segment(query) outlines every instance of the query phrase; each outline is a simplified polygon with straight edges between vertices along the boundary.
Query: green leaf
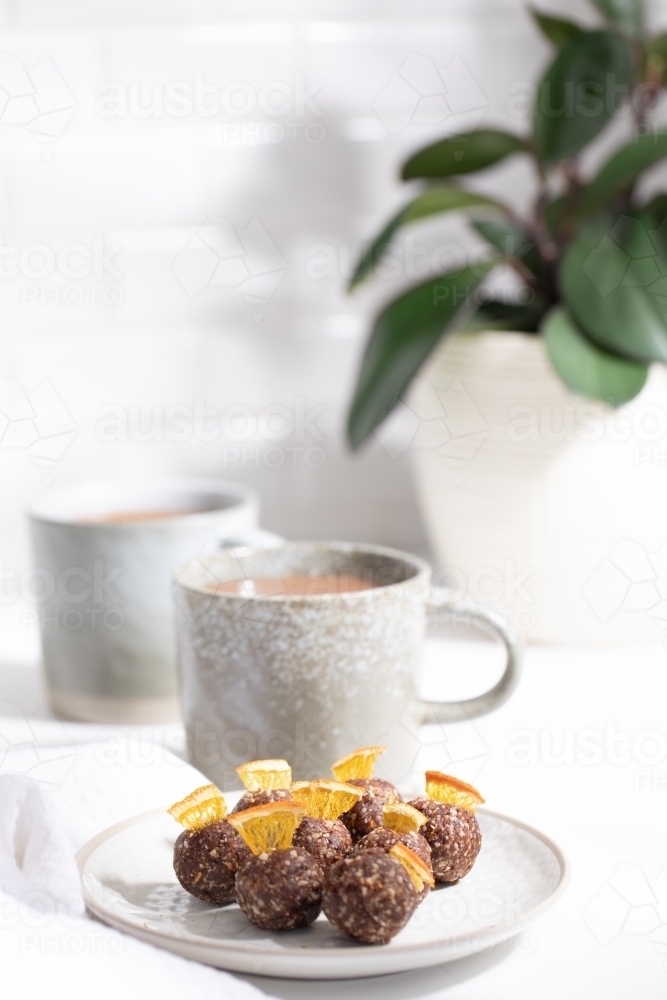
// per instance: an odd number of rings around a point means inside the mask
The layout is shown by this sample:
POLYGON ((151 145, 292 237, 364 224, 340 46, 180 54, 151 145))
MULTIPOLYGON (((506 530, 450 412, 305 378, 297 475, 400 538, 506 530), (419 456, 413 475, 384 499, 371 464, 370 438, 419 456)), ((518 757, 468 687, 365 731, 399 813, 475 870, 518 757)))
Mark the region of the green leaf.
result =
POLYGON ((558 196, 546 204, 545 209, 545 220, 548 231, 551 236, 557 235, 568 211, 568 199, 564 196, 558 196))
POLYGON ((634 142, 622 148, 610 158, 597 175, 585 189, 582 195, 579 207, 581 212, 595 211, 631 187, 638 175, 667 156, 667 132, 658 132, 644 134, 634 142))
POLYGON ((494 247, 506 258, 513 258, 522 262, 527 269, 538 278, 544 275, 544 264, 534 244, 526 232, 513 222, 507 219, 485 219, 472 221, 473 227, 494 247))
POLYGON ((623 37, 612 31, 581 32, 564 46, 538 86, 534 111, 534 126, 535 142, 541 158, 548 164, 573 157, 601 131, 628 94, 632 67, 628 46, 623 37))
POLYGON ((643 30, 643 21, 642 0, 593 0, 597 7, 610 21, 623 27, 633 34, 640 36, 643 30))
POLYGON ((361 257, 348 286, 348 290, 352 290, 370 274, 387 250, 397 230, 404 225, 437 214, 478 207, 505 210, 501 204, 491 199, 455 187, 449 186, 431 190, 420 195, 398 212, 375 239, 361 257))
POLYGON ((641 211, 651 219, 657 225, 661 225, 667 216, 667 194, 661 193, 654 196, 650 202, 646 204, 641 211))
POLYGON ((667 33, 654 37, 649 41, 647 49, 647 67, 656 69, 656 77, 659 73, 663 86, 667 79, 667 33))
POLYGON ((511 154, 527 151, 526 143, 521 139, 508 133, 495 130, 478 130, 444 139, 415 153, 405 164, 402 171, 403 180, 418 178, 440 178, 470 173, 490 166, 511 154))
POLYGON ((581 28, 572 21, 556 18, 543 14, 532 8, 531 7, 530 13, 546 38, 558 48, 561 48, 569 42, 572 38, 581 33, 581 28))
POLYGON ((485 274, 493 265, 490 263, 434 278, 412 289, 388 305, 377 317, 367 345, 348 419, 348 438, 353 448, 358 448, 394 407, 400 395, 421 366, 449 324, 476 289, 485 274))
POLYGON ((476 312, 465 324, 464 329, 469 330, 488 330, 492 329, 525 332, 537 332, 540 322, 548 307, 542 299, 524 305, 517 303, 507 303, 494 300, 484 300, 476 312))
POLYGON ((656 53, 657 54, 667 61, 667 32, 650 39, 647 44, 647 50, 648 54, 656 53))
POLYGON ((640 211, 639 218, 643 221, 650 233, 651 239, 662 260, 667 261, 667 194, 658 194, 640 211))
POLYGON ((649 366, 610 353, 594 345, 575 324, 565 309, 559 308, 549 312, 541 329, 550 359, 556 371, 569 389, 580 395, 601 400, 617 406, 635 397, 645 384, 649 366))
POLYGON ((575 320, 595 343, 603 349, 640 361, 667 361, 667 280, 663 273, 664 264, 642 219, 604 215, 596 219, 579 232, 571 242, 564 256, 560 271, 560 284, 562 296, 575 320))

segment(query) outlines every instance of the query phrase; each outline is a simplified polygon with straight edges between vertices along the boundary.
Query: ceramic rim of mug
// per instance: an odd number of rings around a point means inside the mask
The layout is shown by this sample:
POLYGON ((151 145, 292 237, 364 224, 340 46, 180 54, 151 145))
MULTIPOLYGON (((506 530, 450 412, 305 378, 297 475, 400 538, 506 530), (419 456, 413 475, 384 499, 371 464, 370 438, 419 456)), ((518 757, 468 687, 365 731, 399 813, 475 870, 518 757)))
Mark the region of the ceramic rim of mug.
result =
MULTIPOLYGON (((257 546, 242 546, 223 549, 219 552, 189 561, 176 569, 173 576, 174 584, 186 590, 215 600, 248 601, 292 602, 367 599, 372 595, 385 594, 407 584, 413 584, 424 576, 429 580, 432 572, 430 565, 419 557, 397 549, 367 543, 345 542, 287 542, 270 550, 257 546), (189 574, 208 572, 221 583, 241 581, 251 578, 247 576, 232 576, 225 580, 217 578, 211 567, 215 562, 263 557, 269 560, 280 557, 285 551, 297 553, 302 552, 336 553, 352 556, 357 555, 375 557, 414 571, 405 577, 391 583, 375 585, 360 590, 303 594, 248 595, 230 592, 216 592, 207 588, 204 582, 199 583, 188 579, 189 574)), ((345 572, 355 573, 352 568, 345 572)))
POLYGON ((234 512, 245 503, 259 510, 259 498, 255 491, 245 485, 215 478, 181 477, 159 477, 143 479, 91 480, 65 486, 33 502, 28 509, 28 515, 31 520, 54 525, 62 525, 92 530, 168 530, 176 522, 199 523, 217 519, 221 514, 234 512), (162 516, 153 520, 103 521, 102 517, 132 511, 154 511, 162 504, 171 514, 173 502, 173 516, 162 516), (226 498, 229 503, 200 510, 184 508, 181 512, 175 504, 175 497, 180 493, 185 504, 187 497, 210 497, 213 503, 216 496, 220 501, 226 498), (173 494, 172 500, 165 504, 164 495, 173 494))

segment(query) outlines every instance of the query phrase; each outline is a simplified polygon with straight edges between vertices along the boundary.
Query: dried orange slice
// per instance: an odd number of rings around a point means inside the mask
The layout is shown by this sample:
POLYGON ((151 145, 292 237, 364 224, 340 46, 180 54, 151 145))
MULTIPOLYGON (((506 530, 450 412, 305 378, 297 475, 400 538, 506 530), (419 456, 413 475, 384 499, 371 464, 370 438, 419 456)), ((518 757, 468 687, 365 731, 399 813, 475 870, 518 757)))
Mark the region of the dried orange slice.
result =
POLYGON ((327 779, 296 782, 290 787, 292 798, 305 806, 308 816, 321 819, 336 820, 343 813, 351 809, 363 795, 363 789, 345 783, 327 779))
POLYGON ((432 888, 435 884, 433 876, 427 865, 424 862, 416 853, 403 844, 399 843, 392 847, 389 853, 393 858, 401 863, 407 872, 417 892, 421 893, 425 884, 432 888))
POLYGON ((400 802, 383 806, 382 814, 383 818, 383 826, 398 833, 419 832, 420 827, 424 825, 427 821, 426 817, 414 807, 406 803, 400 802))
POLYGON ((289 848, 295 831, 302 818, 307 814, 304 805, 290 801, 279 801, 255 807, 230 815, 228 820, 241 836, 252 852, 257 855, 274 850, 289 848))
POLYGON ((191 793, 187 797, 171 806, 167 811, 188 830, 199 830, 226 817, 227 813, 227 806, 224 797, 218 788, 213 784, 208 784, 197 789, 191 793))
POLYGON ((437 771, 427 771, 425 775, 426 781, 426 793, 428 797, 437 801, 452 804, 467 809, 474 810, 476 806, 486 802, 476 788, 456 778, 437 771))
POLYGON ((374 765, 377 758, 386 751, 386 746, 375 745, 358 748, 332 765, 332 773, 337 781, 344 782, 354 779, 367 779, 373 776, 374 765))
POLYGON ((267 759, 248 762, 236 768, 237 774, 248 791, 285 789, 289 788, 292 777, 290 766, 286 760, 280 759, 267 759))

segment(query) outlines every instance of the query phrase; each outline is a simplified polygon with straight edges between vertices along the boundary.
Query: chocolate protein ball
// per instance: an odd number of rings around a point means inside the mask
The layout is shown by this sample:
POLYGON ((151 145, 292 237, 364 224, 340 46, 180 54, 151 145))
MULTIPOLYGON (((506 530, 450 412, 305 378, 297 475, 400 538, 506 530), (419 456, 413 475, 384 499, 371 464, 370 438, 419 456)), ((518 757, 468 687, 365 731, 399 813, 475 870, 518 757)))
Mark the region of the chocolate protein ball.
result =
POLYGON ((324 873, 311 855, 303 849, 292 846, 251 857, 240 869, 236 877, 236 899, 241 909, 250 922, 265 930, 291 930, 306 926, 314 922, 320 912, 324 873))
POLYGON ((273 802, 291 800, 291 794, 289 789, 276 789, 272 790, 264 790, 246 791, 239 800, 235 807, 231 811, 231 813, 237 813, 253 807, 264 805, 273 802))
POLYGON ((480 830, 474 811, 447 803, 443 803, 427 798, 418 798, 409 803, 427 817, 427 823, 421 827, 420 834, 428 843, 431 849, 433 874, 436 882, 455 882, 464 877, 471 869, 480 850, 482 838, 480 830))
POLYGON ((406 924, 420 900, 409 875, 401 864, 382 849, 370 849, 352 853, 328 870, 322 895, 322 905, 327 918, 342 932, 364 943, 383 944, 391 940, 406 924))
POLYGON ((339 820, 331 820, 309 817, 303 817, 293 837, 293 846, 302 848, 310 854, 325 872, 330 867, 349 854, 353 846, 352 838, 346 826, 339 820))
POLYGON ((236 830, 224 819, 197 830, 184 830, 174 844, 173 863, 174 871, 182 887, 192 895, 207 902, 225 906, 235 900, 235 878, 239 867, 253 855, 236 830))
POLYGON ((358 841, 373 829, 383 825, 382 809, 384 805, 401 801, 401 797, 397 790, 390 782, 377 778, 351 779, 348 784, 363 788, 364 793, 361 799, 349 810, 340 816, 340 820, 344 823, 350 832, 354 841, 358 841))
MULTIPOLYGON (((377 827, 359 841, 354 848, 355 853, 360 851, 372 849, 379 849, 389 853, 394 846, 399 843, 403 844, 415 853, 432 872, 431 851, 429 844, 419 833, 413 832, 402 833, 389 829, 377 827)), ((420 902, 427 896, 430 889, 429 885, 425 885, 419 896, 420 902)))
POLYGON ((398 843, 402 843, 419 856, 429 869, 431 868, 431 849, 428 843, 421 834, 414 832, 400 832, 381 827, 373 830, 355 844, 354 852, 375 848, 384 850, 388 852, 398 843))

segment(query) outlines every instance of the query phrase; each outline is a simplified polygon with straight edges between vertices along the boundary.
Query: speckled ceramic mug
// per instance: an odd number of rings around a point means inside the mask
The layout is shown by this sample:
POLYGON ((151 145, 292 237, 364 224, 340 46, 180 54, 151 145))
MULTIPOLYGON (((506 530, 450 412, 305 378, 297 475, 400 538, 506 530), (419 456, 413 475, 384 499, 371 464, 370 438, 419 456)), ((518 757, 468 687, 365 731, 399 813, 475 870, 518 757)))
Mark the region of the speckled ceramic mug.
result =
POLYGON ((191 761, 222 788, 238 787, 235 766, 251 758, 286 757, 299 780, 328 774, 331 763, 357 746, 383 742, 389 750, 378 762, 378 775, 406 783, 420 749, 419 728, 427 713, 433 721, 455 721, 489 712, 509 696, 518 679, 519 661, 516 638, 507 622, 497 613, 451 602, 445 593, 430 586, 431 568, 417 557, 387 548, 351 543, 287 543, 273 550, 231 549, 192 562, 177 570, 174 587, 182 707, 191 761), (487 693, 464 702, 424 702, 417 694, 415 677, 422 653, 428 614, 471 622, 498 635, 507 650, 506 666, 500 681, 487 693), (215 590, 230 581, 303 575, 335 575, 362 577, 370 587, 346 593, 281 594, 253 597, 215 590))

